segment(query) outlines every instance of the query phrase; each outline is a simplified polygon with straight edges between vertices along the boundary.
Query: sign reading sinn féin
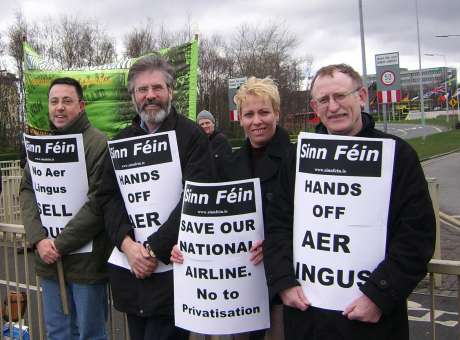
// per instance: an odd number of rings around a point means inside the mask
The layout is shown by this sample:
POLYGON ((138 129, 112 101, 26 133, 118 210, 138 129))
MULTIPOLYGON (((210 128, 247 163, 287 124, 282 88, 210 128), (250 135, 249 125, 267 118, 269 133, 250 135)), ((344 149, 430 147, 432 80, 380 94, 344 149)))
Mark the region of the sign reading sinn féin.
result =
MULTIPOLYGON (((170 214, 179 202, 182 190, 182 175, 175 130, 163 133, 159 133, 121 139, 108 142, 110 154, 119 186, 130 221, 135 227, 134 232, 135 240, 143 244, 151 234, 157 231, 162 224, 166 222, 170 214)), ((126 256, 115 247, 108 262, 125 268, 130 269, 126 256)), ((160 262, 155 272, 162 272, 171 270, 172 266, 160 262)))
POLYGON ((196 332, 206 334, 230 334, 269 328, 269 317, 268 294, 263 263, 251 264, 249 251, 255 241, 264 239, 260 186, 258 178, 249 180, 218 183, 202 183, 186 182, 184 193, 178 244, 184 258, 183 264, 174 264, 175 321, 177 326, 196 332))
MULTIPOLYGON (((84 153, 83 139, 81 134, 70 134, 64 136, 36 136, 24 135, 24 142, 34 190, 41 221, 49 238, 56 238, 60 232, 75 215, 87 200, 88 183, 84 153)), ((73 253, 92 252, 92 242, 90 242, 73 253)))
POLYGON ((316 307, 334 310, 342 310, 361 294, 359 288, 385 256, 386 234, 393 169, 394 141, 389 139, 377 139, 301 133, 298 138, 296 175, 293 248, 294 254, 294 267, 296 276, 311 304, 316 307))

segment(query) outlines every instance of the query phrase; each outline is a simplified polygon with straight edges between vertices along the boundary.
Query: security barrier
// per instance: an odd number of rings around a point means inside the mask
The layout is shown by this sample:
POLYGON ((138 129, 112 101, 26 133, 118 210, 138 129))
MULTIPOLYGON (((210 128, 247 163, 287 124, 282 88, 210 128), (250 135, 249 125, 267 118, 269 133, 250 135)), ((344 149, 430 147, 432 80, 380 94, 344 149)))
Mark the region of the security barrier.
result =
MULTIPOLYGON (((430 282, 430 293, 431 299, 430 314, 430 318, 432 335, 432 339, 436 340, 435 313, 436 308, 435 289, 435 274, 457 275, 457 303, 458 309, 457 311, 459 319, 459 326, 460 324, 460 313, 458 313, 460 310, 460 261, 440 260, 436 259, 432 259, 428 265, 428 270, 430 282)), ((460 330, 457 335, 457 340, 460 336, 460 330)))
MULTIPOLYGON (((40 288, 40 277, 36 276, 33 269, 33 256, 27 251, 28 243, 23 225, 0 223, 0 250, 3 260, 0 264, 0 301, 3 305, 0 309, 0 323, 1 329, 9 328, 9 334, 13 334, 13 328, 15 328, 19 334, 19 339, 46 339, 43 320, 42 301, 42 297, 40 288), (26 305, 23 313, 24 304, 18 303, 9 296, 25 296, 26 305), (16 323, 14 319, 15 315, 21 316, 16 323), (27 329, 18 325, 24 326, 27 325, 27 329), (26 329, 28 334, 25 336, 26 329)), ((107 327, 109 335, 111 339, 129 339, 126 320, 123 314, 115 310, 110 296, 109 300, 110 312, 107 327)), ((3 332, 0 339, 4 339, 3 332)))

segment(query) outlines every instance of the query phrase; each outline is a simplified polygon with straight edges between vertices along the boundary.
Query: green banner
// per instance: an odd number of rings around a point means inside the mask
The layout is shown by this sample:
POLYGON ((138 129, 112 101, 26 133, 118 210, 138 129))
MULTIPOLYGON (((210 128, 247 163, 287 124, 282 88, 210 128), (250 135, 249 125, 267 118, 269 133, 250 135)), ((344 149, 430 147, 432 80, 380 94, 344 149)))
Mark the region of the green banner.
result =
MULTIPOLYGON (((116 63, 84 68, 60 70, 51 63, 47 62, 34 51, 28 44, 24 42, 24 77, 27 124, 31 133, 36 134, 46 134, 49 128, 48 117, 48 102, 47 93, 49 85, 53 79, 60 77, 71 77, 77 79, 83 87, 87 113, 90 120, 93 125, 110 136, 126 125, 130 123, 136 113, 127 90, 127 76, 129 68, 138 58, 128 58, 116 63)), ((176 85, 173 97, 173 102, 177 110, 195 121, 196 116, 197 84, 198 52, 198 41, 194 41, 179 46, 161 50, 155 53, 163 56, 174 66, 176 73, 176 85)))

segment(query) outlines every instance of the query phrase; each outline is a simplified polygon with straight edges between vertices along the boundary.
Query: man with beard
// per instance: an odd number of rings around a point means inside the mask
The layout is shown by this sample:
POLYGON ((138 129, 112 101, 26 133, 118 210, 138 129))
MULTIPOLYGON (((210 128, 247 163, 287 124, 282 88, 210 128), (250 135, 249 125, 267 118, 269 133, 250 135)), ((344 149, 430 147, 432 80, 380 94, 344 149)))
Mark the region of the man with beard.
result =
MULTIPOLYGON (((143 339, 188 339, 188 332, 174 326, 173 289, 173 274, 171 269, 160 272, 155 272, 160 260, 165 264, 169 263, 169 257, 172 246, 177 242, 180 216, 180 200, 175 205, 165 223, 142 244, 135 237, 135 227, 129 217, 117 182, 110 157, 106 159, 104 178, 98 198, 104 213, 106 227, 113 243, 127 258, 131 270, 110 264, 110 277, 115 307, 119 310, 127 314, 130 336, 132 340, 143 339)), ((211 178, 210 168, 211 160, 208 150, 208 140, 197 124, 177 112, 171 102, 173 97, 174 71, 170 64, 158 56, 147 56, 138 60, 130 69, 128 75, 128 90, 138 114, 133 120, 131 126, 121 131, 114 139, 119 139, 171 131, 175 131, 179 155, 180 161, 182 180, 202 181, 211 178)), ((172 188, 178 183, 170 183, 172 188)))

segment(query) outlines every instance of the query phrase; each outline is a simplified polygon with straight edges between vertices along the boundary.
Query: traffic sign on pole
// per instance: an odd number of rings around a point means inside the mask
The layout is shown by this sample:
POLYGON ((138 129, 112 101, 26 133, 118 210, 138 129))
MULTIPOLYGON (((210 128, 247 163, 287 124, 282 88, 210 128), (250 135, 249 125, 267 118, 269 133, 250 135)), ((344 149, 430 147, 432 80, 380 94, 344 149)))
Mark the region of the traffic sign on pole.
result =
POLYGON ((229 86, 228 87, 228 99, 230 116, 230 121, 238 121, 238 114, 236 105, 234 101, 234 95, 235 97, 237 91, 241 85, 245 83, 247 79, 247 77, 242 77, 240 78, 229 78, 228 81, 229 86))
POLYGON ((377 95, 379 103, 390 103, 399 102, 401 98, 399 56, 399 52, 395 52, 391 53, 379 54, 375 55, 375 59, 377 82, 377 95))

